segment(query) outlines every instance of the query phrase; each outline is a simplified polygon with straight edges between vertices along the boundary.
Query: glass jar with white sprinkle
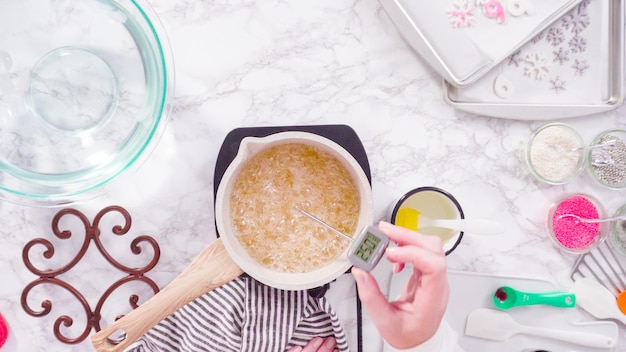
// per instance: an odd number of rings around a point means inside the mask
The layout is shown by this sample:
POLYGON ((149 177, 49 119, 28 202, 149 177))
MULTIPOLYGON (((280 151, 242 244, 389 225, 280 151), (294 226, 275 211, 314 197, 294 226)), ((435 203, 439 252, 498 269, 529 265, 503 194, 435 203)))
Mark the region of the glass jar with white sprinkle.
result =
POLYGON ((546 183, 555 185, 567 183, 580 174, 584 166, 585 157, 585 153, 577 148, 584 147, 584 142, 580 134, 567 124, 561 123, 551 123, 538 128, 531 136, 527 148, 527 163, 532 174, 541 181, 546 183))

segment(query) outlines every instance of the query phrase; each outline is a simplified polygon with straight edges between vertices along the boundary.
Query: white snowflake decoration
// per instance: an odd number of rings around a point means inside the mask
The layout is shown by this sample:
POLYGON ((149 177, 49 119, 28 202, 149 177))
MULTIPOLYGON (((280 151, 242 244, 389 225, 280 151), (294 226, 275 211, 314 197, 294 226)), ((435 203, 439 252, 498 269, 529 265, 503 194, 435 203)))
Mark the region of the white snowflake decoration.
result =
POLYGON ((574 53, 581 53, 586 51, 587 43, 585 38, 581 36, 577 35, 570 39, 568 43, 570 50, 574 53))
MULTIPOLYGON (((586 84, 580 77, 586 75, 593 74, 590 63, 585 57, 591 48, 591 38, 585 35, 591 26, 592 14, 591 0, 583 0, 560 20, 531 39, 532 46, 523 48, 511 54, 504 63, 508 68, 504 70, 513 70, 539 85, 544 93, 553 94, 565 94, 581 84, 586 84)), ((497 0, 503 3, 510 4, 520 0, 497 0)))
POLYGON ((574 64, 571 66, 574 70, 574 74, 577 76, 582 76, 585 72, 590 66, 587 60, 581 60, 575 59, 574 64))
POLYGON ((556 47, 557 46, 561 44, 565 40, 565 36, 562 29, 558 27, 551 27, 546 35, 546 39, 551 45, 556 47))
POLYGON ((524 63, 524 59, 521 53, 521 50, 518 50, 512 54, 509 58, 508 65, 518 67, 523 61, 524 63))
POLYGON ((526 55, 524 62, 524 75, 528 77, 534 78, 536 80, 543 80, 550 71, 551 65, 548 60, 543 54, 539 53, 535 53, 526 55))
POLYGON ((572 33, 578 34, 588 27, 590 23, 590 17, 588 13, 586 4, 580 4, 575 10, 571 11, 562 18, 562 23, 563 27, 567 29, 571 29, 572 33))
POLYGON ((553 51, 554 57, 553 62, 558 62, 562 66, 565 61, 569 61, 569 51, 565 50, 561 47, 560 46, 558 51, 553 51))
POLYGON ((448 17, 450 21, 454 28, 468 27, 472 25, 474 20, 474 15, 475 7, 467 0, 457 0, 452 4, 452 8, 448 12, 448 17))
POLYGON ((532 39, 531 38, 531 42, 535 44, 542 40, 544 38, 545 32, 545 30, 537 35, 532 39))
POLYGON ((558 75, 556 78, 552 80, 551 78, 550 83, 550 90, 551 90, 558 94, 559 93, 565 90, 565 87, 566 81, 562 80, 558 75))

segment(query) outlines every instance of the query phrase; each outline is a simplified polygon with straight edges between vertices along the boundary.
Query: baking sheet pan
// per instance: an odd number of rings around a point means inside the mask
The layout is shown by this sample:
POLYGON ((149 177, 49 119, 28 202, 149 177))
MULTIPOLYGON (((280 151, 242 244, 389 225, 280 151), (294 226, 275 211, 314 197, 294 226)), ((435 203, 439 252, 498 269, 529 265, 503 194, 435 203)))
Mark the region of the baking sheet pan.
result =
POLYGON ((443 0, 426 2, 411 0, 380 0, 381 4, 409 45, 447 81, 459 87, 472 83, 579 3, 581 0, 501 0, 497 1, 477 0, 443 0), (510 10, 509 6, 519 6, 524 5, 522 14, 512 15, 515 11, 510 10), (483 7, 494 5, 500 6, 497 11, 490 7, 483 7))
POLYGON ((613 110, 622 105, 624 92, 624 0, 585 0, 473 84, 460 88, 444 81, 444 98, 448 104, 460 110, 493 117, 529 120, 547 120, 581 116, 613 110), (502 95, 502 89, 506 84, 510 88, 502 95))
MULTIPOLYGON (((613 348, 596 348, 584 347, 569 343, 543 338, 525 335, 515 335, 504 341, 495 341, 463 335, 468 314, 476 308, 494 308, 491 298, 498 287, 505 285, 524 291, 531 292, 558 291, 567 289, 556 287, 554 283, 540 278, 533 278, 495 275, 449 270, 448 275, 451 292, 445 318, 459 338, 458 343, 465 351, 497 352, 506 351, 521 351, 525 349, 541 349, 553 352, 582 351, 592 352, 609 351, 613 348)), ((618 333, 618 325, 611 321, 600 321, 592 320, 580 308, 566 309, 538 305, 514 308, 507 311, 513 318, 521 324, 549 328, 600 334, 613 337, 617 341, 618 333)), ((390 299, 398 297, 411 273, 406 269, 392 278, 390 289, 390 299)))

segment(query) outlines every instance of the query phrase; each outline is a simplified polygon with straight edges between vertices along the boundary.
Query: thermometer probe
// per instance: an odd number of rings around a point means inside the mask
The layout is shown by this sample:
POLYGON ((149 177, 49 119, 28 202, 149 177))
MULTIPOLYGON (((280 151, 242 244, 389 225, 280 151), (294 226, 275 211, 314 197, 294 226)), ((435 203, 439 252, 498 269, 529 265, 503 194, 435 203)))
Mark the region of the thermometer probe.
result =
POLYGON ((351 245, 348 251, 348 258, 353 265, 370 272, 379 262, 389 244, 389 238, 375 226, 371 225, 364 228, 353 238, 347 235, 315 216, 301 209, 294 207, 297 211, 341 237, 351 242, 351 245))

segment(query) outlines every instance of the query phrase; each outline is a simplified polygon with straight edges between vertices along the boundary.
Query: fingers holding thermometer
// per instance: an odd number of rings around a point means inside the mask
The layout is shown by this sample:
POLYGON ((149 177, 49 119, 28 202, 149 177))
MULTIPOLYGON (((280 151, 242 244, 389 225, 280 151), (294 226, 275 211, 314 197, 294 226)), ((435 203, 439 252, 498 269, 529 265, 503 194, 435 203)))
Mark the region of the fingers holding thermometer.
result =
POLYGON ((397 348, 407 348, 419 345, 434 335, 444 314, 449 295, 449 288, 447 280, 445 255, 438 237, 425 235, 381 221, 378 228, 399 246, 386 249, 387 259, 394 264, 394 272, 398 272, 404 268, 405 263, 412 263, 413 271, 404 288, 403 292, 397 300, 388 301, 375 279, 370 273, 354 267, 352 271, 355 278, 360 298, 382 336, 389 344, 397 348))
POLYGON ((389 237, 389 239, 396 243, 398 247, 392 247, 388 248, 386 253, 389 261, 393 263, 393 272, 397 273, 403 270, 405 263, 412 263, 416 269, 429 264, 443 259, 445 264, 445 255, 441 240, 438 236, 434 236, 424 235, 409 229, 391 224, 386 222, 379 222, 379 229, 389 237))

